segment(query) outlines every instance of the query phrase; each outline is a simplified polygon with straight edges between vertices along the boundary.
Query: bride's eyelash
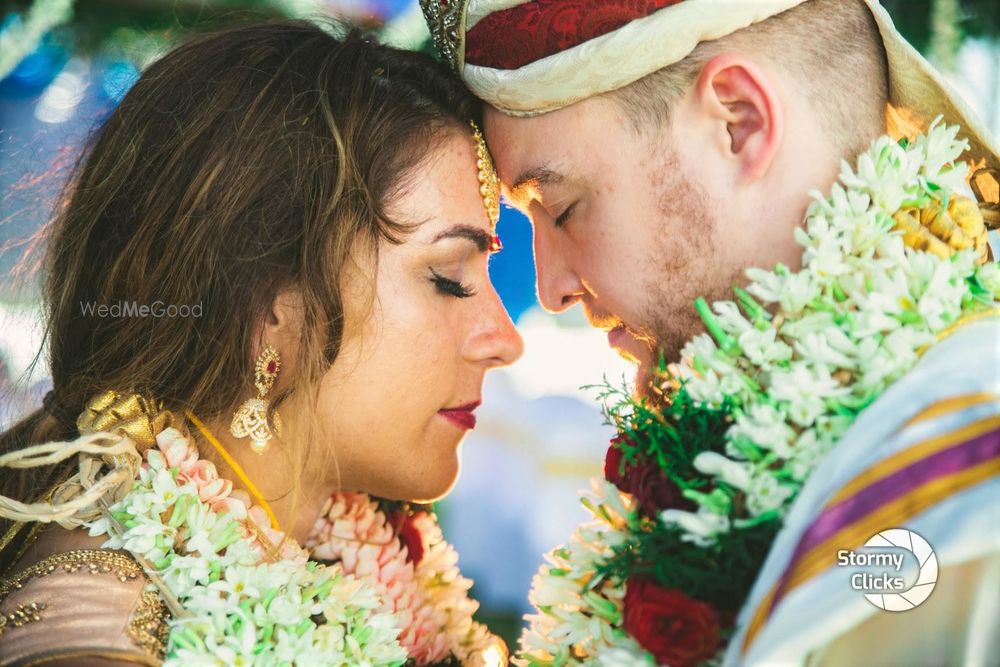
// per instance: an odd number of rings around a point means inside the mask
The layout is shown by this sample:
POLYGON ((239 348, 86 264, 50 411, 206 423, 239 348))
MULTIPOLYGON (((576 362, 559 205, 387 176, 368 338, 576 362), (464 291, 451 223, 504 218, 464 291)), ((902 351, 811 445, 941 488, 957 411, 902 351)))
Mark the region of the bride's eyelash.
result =
POLYGON ((434 269, 430 269, 432 276, 430 280, 434 283, 438 291, 443 294, 460 298, 465 298, 473 296, 476 292, 471 288, 466 286, 459 282, 438 274, 434 269))

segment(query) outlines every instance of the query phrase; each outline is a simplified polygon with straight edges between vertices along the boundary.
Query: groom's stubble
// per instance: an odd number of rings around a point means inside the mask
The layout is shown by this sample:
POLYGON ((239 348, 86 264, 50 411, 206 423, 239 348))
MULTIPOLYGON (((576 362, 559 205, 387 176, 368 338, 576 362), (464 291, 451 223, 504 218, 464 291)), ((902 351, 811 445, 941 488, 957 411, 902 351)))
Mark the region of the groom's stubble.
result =
POLYGON ((688 176, 677 152, 668 147, 649 160, 651 186, 655 195, 659 225, 650 231, 651 239, 647 269, 645 318, 653 349, 653 364, 661 353, 667 363, 677 361, 686 342, 705 327, 694 308, 695 298, 705 297, 709 302, 731 298, 731 286, 741 284, 747 264, 742 262, 735 266, 726 266, 720 259, 719 247, 726 242, 726 224, 717 213, 714 198, 725 194, 710 192, 708 188, 688 176))

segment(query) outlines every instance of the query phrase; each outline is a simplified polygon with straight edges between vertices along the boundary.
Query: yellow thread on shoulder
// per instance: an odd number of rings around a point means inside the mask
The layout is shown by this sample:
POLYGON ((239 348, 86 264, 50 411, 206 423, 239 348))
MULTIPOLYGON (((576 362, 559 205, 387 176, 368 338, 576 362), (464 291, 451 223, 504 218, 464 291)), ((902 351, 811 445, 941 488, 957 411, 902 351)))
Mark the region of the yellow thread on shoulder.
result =
POLYGON ((228 452, 222 444, 208 429, 203 422, 194 415, 192 411, 186 409, 185 414, 225 461, 268 516, 274 529, 280 530, 279 523, 275 514, 256 486, 245 473, 242 468, 228 452))
POLYGON ((911 418, 905 423, 903 428, 907 428, 916 424, 927 421, 986 403, 1000 399, 998 395, 991 392, 977 392, 973 393, 946 398, 932 404, 911 418))

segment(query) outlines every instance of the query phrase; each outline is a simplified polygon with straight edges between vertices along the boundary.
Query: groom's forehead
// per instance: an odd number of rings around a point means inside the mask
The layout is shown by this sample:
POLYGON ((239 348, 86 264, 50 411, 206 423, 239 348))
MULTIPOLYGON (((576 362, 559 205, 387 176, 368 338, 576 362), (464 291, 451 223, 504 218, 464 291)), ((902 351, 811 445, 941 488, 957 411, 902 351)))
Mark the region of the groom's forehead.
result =
POLYGON ((600 139, 603 112, 597 108, 604 105, 596 100, 588 100, 550 113, 529 117, 514 117, 491 109, 486 113, 485 124, 486 137, 496 162, 500 178, 508 189, 519 188, 529 184, 541 187, 557 185, 576 176, 574 164, 593 142, 600 139))
POLYGON ((515 134, 505 137, 501 147, 493 151, 497 169, 506 197, 515 203, 519 203, 539 198, 542 193, 570 182, 576 172, 573 167, 572 158, 567 156, 565 148, 558 137, 549 137, 544 141, 535 141, 531 137, 515 134))

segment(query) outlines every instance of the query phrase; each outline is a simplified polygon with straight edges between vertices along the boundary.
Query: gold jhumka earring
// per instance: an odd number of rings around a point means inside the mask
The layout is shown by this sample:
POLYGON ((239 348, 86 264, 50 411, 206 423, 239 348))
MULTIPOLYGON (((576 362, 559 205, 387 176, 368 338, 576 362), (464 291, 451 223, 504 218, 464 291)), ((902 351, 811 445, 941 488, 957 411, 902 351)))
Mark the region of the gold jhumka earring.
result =
POLYGON ((480 130, 474 121, 470 121, 477 147, 477 160, 478 178, 480 185, 480 192, 488 215, 491 222, 493 232, 489 248, 489 252, 498 252, 503 248, 495 229, 499 218, 500 184, 489 149, 480 130))
MULTIPOLYGON (((255 366, 254 383, 259 396, 246 400, 234 414, 229 430, 235 438, 251 437, 250 447, 255 453, 262 454, 266 451, 273 436, 267 417, 268 401, 266 397, 273 386, 280 367, 280 357, 276 349, 270 345, 266 345, 257 359, 255 366)), ((275 415, 277 428, 277 416, 275 415)))

